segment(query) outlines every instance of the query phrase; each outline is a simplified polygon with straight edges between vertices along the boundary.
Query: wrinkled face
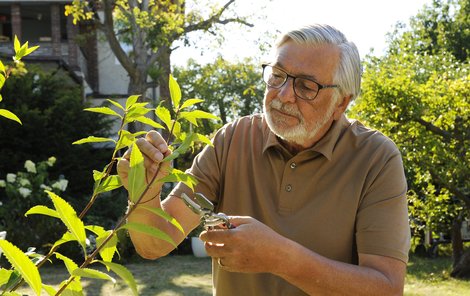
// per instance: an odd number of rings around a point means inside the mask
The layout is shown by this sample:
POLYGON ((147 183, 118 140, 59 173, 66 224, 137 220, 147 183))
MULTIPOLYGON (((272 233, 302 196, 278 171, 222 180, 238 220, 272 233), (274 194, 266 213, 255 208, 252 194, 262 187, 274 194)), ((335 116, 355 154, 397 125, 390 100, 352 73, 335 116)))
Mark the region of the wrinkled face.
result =
MULTIPOLYGON (((338 119, 344 110, 340 100, 334 98, 335 89, 329 88, 321 89, 314 101, 307 101, 299 98, 295 95, 293 87, 293 79, 289 78, 281 88, 275 89, 268 86, 265 94, 264 109, 268 125, 273 132, 282 139, 289 143, 306 148, 310 147, 322 137, 331 125, 334 119, 338 119)), ((309 45, 300 45, 289 40, 278 48, 273 61, 271 65, 278 67, 293 76, 311 79, 321 84, 333 84, 333 78, 339 59, 340 52, 337 47, 330 45, 313 46, 309 45)))

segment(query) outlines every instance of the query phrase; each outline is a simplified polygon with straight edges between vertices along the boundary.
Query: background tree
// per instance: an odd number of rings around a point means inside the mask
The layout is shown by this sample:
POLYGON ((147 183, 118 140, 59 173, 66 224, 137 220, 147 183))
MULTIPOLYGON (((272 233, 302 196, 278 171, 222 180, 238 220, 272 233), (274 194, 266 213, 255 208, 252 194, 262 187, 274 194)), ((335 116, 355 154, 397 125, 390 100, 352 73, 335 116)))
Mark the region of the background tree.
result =
POLYGON ((468 15, 470 1, 435 1, 411 20, 410 29, 400 24, 390 38, 390 47, 383 58, 368 57, 365 63, 365 70, 363 78, 363 93, 351 110, 353 116, 382 131, 395 141, 402 152, 410 191, 410 209, 413 229, 418 231, 424 228, 431 230, 435 233, 451 233, 454 259, 454 268, 451 274, 456 277, 470 277, 470 250, 464 251, 460 229, 462 220, 470 216, 470 101, 468 49, 463 40, 468 40, 470 23, 468 15), (448 41, 449 36, 456 37, 452 42, 448 41))
POLYGON ((83 102, 80 86, 73 82, 64 71, 46 72, 28 66, 28 73, 23 76, 10 77, 2 90, 1 94, 8 99, 3 102, 5 107, 19 116, 23 122, 21 129, 16 122, 1 118, 0 131, 0 144, 2 152, 0 156, 0 179, 4 179, 7 173, 14 173, 23 169, 25 160, 31 160, 35 162, 46 160, 52 156, 57 158, 57 164, 49 170, 52 179, 57 179, 61 173, 71 181, 68 187, 67 193, 75 197, 71 202, 79 208, 84 208, 84 201, 81 197, 87 196, 93 189, 90 185, 93 181, 92 173, 93 169, 99 169, 104 165, 109 153, 106 149, 97 149, 90 145, 72 145, 73 142, 88 135, 101 136, 109 134, 111 122, 103 116, 82 111, 88 106, 83 102))
POLYGON ((229 0, 223 5, 214 4, 209 1, 199 1, 188 10, 188 1, 182 0, 104 0, 86 1, 74 0, 72 5, 66 7, 66 14, 72 14, 77 21, 91 20, 97 28, 103 32, 113 52, 130 77, 129 88, 129 94, 141 94, 145 96, 145 92, 152 85, 148 80, 150 73, 159 84, 161 97, 165 99, 169 98, 168 79, 171 69, 170 57, 174 49, 175 40, 183 40, 189 45, 188 33, 199 31, 215 34, 219 27, 230 23, 236 23, 252 27, 244 18, 237 16, 232 7, 235 0, 229 0), (122 44, 132 45, 132 50, 126 53, 122 44), (102 19, 95 12, 99 10, 103 11, 102 19))
POLYGON ((210 112, 221 118, 221 122, 218 123, 205 121, 205 133, 209 134, 222 125, 239 117, 262 111, 262 107, 263 95, 265 87, 261 79, 262 71, 261 66, 253 61, 253 59, 246 59, 240 62, 231 63, 219 56, 213 63, 202 65, 197 63, 193 60, 189 60, 187 67, 175 67, 174 72, 181 86, 183 94, 187 97, 196 98, 203 98, 205 101, 197 107, 204 111, 210 112))

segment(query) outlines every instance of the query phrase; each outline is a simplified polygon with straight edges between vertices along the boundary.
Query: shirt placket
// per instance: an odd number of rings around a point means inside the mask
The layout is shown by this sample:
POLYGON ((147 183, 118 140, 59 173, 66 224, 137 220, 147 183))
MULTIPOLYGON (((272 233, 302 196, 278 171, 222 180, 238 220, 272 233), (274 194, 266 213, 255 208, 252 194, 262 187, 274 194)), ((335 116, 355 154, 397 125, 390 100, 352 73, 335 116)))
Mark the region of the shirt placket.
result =
POLYGON ((296 190, 299 185, 298 181, 296 179, 296 173, 298 165, 299 160, 294 157, 287 162, 284 167, 283 177, 281 183, 280 191, 279 196, 280 196, 279 203, 279 212, 282 214, 286 214, 290 213, 293 209, 295 194, 296 190))

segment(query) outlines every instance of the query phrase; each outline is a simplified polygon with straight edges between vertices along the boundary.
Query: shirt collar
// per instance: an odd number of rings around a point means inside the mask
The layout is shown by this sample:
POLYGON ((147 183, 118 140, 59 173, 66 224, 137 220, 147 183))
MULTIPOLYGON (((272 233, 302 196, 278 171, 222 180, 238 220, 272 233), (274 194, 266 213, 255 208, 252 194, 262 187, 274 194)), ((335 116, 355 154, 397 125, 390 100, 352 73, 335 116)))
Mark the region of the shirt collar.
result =
MULTIPOLYGON (((320 153, 325 156, 328 160, 332 159, 333 150, 340 137, 343 132, 350 124, 350 123, 346 116, 343 113, 339 120, 333 122, 332 125, 325 135, 312 147, 301 153, 303 153, 307 151, 320 153)), ((271 147, 282 147, 277 136, 268 128, 264 115, 263 118, 264 142, 263 153, 271 147)))

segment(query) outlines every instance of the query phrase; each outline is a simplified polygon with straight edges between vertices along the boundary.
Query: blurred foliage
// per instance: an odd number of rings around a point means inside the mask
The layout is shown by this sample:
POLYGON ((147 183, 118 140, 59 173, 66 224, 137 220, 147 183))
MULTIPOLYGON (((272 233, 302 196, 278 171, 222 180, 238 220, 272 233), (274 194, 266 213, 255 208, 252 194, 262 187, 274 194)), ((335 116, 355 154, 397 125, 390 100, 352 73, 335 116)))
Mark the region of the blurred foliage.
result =
POLYGON ((73 82, 67 74, 61 70, 51 71, 46 72, 32 66, 24 76, 12 77, 7 81, 1 94, 9 99, 4 101, 6 107, 20 117, 24 123, 20 129, 14 121, 2 120, 0 126, 0 145, 2 149, 0 156, 0 178, 4 178, 6 173, 18 171, 22 168, 25 160, 41 161, 53 155, 57 158, 57 164, 48 171, 53 178, 58 178, 60 174, 64 174, 70 180, 68 192, 73 198, 70 202, 78 208, 83 208, 86 201, 82 197, 87 197, 93 189, 91 185, 93 181, 92 170, 100 168, 104 165, 109 152, 104 149, 95 149, 89 145, 72 145, 73 142, 88 135, 105 135, 109 133, 111 122, 103 116, 99 116, 82 111, 86 106, 81 93, 80 86, 73 82))
POLYGON ((443 232, 448 234, 452 223, 462 211, 464 217, 469 218, 470 202, 470 73, 468 54, 469 49, 470 23, 469 13, 470 5, 468 0, 454 1, 434 1, 410 21, 410 29, 400 23, 390 37, 389 51, 382 57, 367 56, 364 67, 362 96, 353 105, 350 111, 350 115, 387 134, 399 147, 403 155, 403 159, 409 186, 411 225, 416 234, 425 228, 430 229, 435 233, 443 232))
POLYGON ((174 69, 174 74, 178 79, 183 93, 186 97, 203 99, 205 101, 197 107, 203 110, 212 113, 220 117, 222 122, 204 122, 204 133, 209 134, 224 124, 233 120, 239 117, 262 111, 262 107, 263 95, 265 87, 261 79, 262 71, 261 66, 256 64, 250 58, 237 63, 232 63, 225 60, 220 56, 212 63, 202 65, 191 59, 186 67, 178 67, 174 69))
POLYGON ((62 177, 58 180, 50 179, 48 170, 52 168, 55 162, 55 158, 50 156, 49 161, 42 161, 36 164, 29 160, 25 162, 24 168, 17 172, 12 172, 0 177, 5 179, 0 180, 0 231, 7 231, 7 239, 15 244, 22 249, 26 250, 30 247, 34 247, 40 250, 48 249, 43 243, 57 240, 61 233, 66 230, 58 220, 46 217, 30 216, 25 218, 25 213, 32 207, 39 204, 50 204, 50 200, 44 190, 50 190, 58 194, 65 194, 67 188, 68 180, 62 177))

